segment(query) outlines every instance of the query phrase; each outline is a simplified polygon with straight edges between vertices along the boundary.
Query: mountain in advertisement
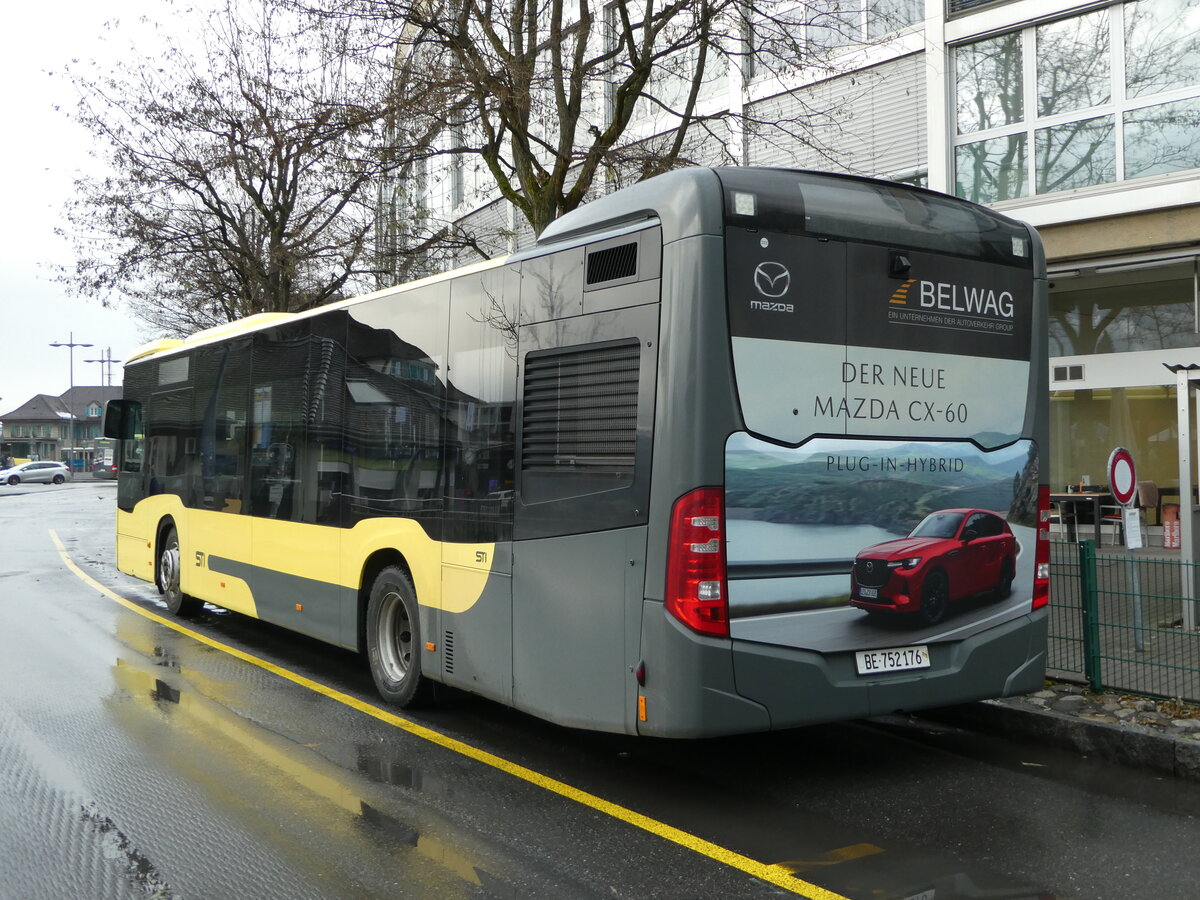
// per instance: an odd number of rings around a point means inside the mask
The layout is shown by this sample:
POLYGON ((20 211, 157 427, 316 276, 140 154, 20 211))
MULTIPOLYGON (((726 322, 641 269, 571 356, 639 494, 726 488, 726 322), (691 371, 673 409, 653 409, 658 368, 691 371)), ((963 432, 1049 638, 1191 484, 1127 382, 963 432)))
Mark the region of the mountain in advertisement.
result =
POLYGON ((1036 508, 1037 455, 1026 441, 987 454, 971 444, 952 442, 893 443, 819 439, 794 450, 760 442, 730 447, 726 459, 726 505, 730 517, 786 524, 873 525, 898 535, 906 534, 929 513, 941 509, 964 507, 989 509, 1028 525, 1036 508))

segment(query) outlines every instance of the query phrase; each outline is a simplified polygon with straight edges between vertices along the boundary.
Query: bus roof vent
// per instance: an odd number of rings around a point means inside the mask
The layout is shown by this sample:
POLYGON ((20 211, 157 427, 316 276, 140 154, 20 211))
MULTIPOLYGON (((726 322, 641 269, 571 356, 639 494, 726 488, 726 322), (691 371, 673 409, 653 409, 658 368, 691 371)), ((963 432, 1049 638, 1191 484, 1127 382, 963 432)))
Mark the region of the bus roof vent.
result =
POLYGON ((586 284, 590 286, 608 282, 632 278, 636 276, 638 243, 634 241, 589 252, 587 258, 586 284))
POLYGON ((633 472, 636 445, 640 340, 632 340, 527 355, 525 363, 522 424, 522 471, 599 472, 626 475, 633 472))

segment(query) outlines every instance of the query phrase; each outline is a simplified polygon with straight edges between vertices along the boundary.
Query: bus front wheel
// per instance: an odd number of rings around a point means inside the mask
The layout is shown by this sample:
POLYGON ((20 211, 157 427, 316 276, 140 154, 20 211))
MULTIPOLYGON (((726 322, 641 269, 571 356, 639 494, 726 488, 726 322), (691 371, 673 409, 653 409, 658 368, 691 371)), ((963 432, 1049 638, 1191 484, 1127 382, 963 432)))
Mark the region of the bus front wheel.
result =
POLYGON ((176 529, 172 527, 166 531, 160 546, 160 554, 156 574, 157 586, 167 606, 168 611, 177 616, 184 617, 193 617, 203 609, 203 602, 184 593, 181 588, 181 572, 179 542, 176 529))
POLYGON ((429 683, 421 674, 420 651, 421 645, 419 611, 415 590, 407 573, 399 567, 391 566, 382 569, 373 582, 367 608, 366 641, 369 664, 377 689, 385 701, 405 708, 429 694, 429 683))

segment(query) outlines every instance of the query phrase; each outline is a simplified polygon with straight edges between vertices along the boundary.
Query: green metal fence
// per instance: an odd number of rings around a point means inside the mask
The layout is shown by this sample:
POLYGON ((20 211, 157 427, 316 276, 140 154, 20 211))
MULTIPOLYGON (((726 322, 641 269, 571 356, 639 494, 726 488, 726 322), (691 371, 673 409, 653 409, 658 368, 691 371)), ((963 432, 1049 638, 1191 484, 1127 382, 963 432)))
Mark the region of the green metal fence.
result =
POLYGON ((1107 689, 1200 702, 1200 632, 1183 630, 1184 603, 1193 605, 1193 621, 1200 621, 1200 602, 1184 597, 1184 563, 1123 550, 1099 553, 1093 541, 1073 543, 1051 543, 1050 627, 1048 665, 1050 676, 1086 681, 1093 690, 1107 689))

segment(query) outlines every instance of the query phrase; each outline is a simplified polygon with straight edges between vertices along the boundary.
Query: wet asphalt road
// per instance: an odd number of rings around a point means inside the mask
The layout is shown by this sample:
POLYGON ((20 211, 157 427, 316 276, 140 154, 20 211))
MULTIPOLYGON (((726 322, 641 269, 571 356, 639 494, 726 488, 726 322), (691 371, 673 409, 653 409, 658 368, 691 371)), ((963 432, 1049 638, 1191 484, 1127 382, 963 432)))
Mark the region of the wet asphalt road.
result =
POLYGON ((432 740, 349 704, 377 706, 368 675, 358 657, 237 616, 209 610, 192 627, 199 636, 248 654, 242 658, 130 610, 66 566, 51 533, 83 574, 145 612, 162 614, 153 587, 118 573, 112 563, 114 484, 84 480, 63 487, 0 487, 0 898, 708 897, 993 898, 1188 898, 1197 896, 1200 786, 1150 777, 1067 754, 989 738, 903 717, 704 742, 654 742, 564 730, 459 693, 405 719, 445 737, 432 740), (257 659, 330 687, 324 694, 253 662, 257 659), (569 793, 572 787, 616 805, 606 812, 569 793), (762 863, 782 886, 747 872, 762 863))

